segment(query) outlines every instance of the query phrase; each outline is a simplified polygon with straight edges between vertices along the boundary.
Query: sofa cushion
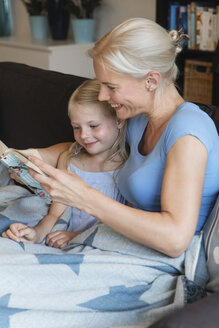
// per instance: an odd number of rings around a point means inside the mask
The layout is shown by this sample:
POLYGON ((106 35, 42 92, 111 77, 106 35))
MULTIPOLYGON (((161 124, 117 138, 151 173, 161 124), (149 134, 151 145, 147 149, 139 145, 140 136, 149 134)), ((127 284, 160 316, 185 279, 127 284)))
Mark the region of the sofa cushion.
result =
POLYGON ((164 318, 153 324, 150 328, 204 328, 208 327, 213 328, 219 328, 219 313, 218 309, 219 299, 219 292, 217 292, 212 295, 205 297, 192 304, 187 305, 182 309, 164 318))
POLYGON ((219 134, 219 108, 218 106, 210 105, 205 104, 197 103, 198 106, 210 116, 213 120, 216 126, 218 132, 219 134))
POLYGON ((204 227, 204 240, 207 260, 207 264, 209 273, 209 281, 207 286, 207 290, 208 292, 208 288, 210 292, 219 291, 219 194, 218 196, 215 205, 204 227))
POLYGON ((73 141, 73 134, 67 112, 68 101, 72 93, 85 79, 85 78, 52 71, 45 70, 18 63, 2 62, 0 64, 0 124, 0 140, 10 147, 19 149, 33 147, 46 147, 60 142, 73 141))

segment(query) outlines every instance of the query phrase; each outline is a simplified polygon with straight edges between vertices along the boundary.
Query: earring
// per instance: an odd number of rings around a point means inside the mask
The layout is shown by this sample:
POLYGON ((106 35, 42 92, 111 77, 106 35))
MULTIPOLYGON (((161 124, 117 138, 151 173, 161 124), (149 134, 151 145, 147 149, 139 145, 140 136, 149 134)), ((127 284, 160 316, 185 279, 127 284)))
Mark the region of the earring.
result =
POLYGON ((146 86, 149 92, 150 90, 150 92, 153 91, 153 87, 149 85, 151 85, 151 81, 152 80, 148 79, 146 81, 146 86))

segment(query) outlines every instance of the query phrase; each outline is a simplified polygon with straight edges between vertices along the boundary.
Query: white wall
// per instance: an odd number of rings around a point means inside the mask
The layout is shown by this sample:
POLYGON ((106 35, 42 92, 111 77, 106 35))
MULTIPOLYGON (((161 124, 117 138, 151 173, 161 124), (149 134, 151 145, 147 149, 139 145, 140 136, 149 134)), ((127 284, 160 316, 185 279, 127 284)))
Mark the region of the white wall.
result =
MULTIPOLYGON (((96 40, 103 36, 107 32, 113 27, 122 21, 128 18, 133 17, 145 17, 150 19, 155 20, 156 6, 156 0, 103 0, 101 6, 96 10, 95 17, 97 18, 96 33, 95 38, 96 40)), ((20 40, 24 40, 29 39, 31 34, 30 31, 29 21, 29 17, 25 8, 23 4, 20 0, 11 0, 13 4, 14 8, 14 28, 15 34, 20 40)), ((71 38, 71 26, 69 32, 69 38, 71 38)))
POLYGON ((143 17, 155 20, 156 14, 156 0, 103 0, 102 4, 96 11, 97 22, 96 39, 98 39, 101 37, 113 27, 126 19, 133 17, 143 17))

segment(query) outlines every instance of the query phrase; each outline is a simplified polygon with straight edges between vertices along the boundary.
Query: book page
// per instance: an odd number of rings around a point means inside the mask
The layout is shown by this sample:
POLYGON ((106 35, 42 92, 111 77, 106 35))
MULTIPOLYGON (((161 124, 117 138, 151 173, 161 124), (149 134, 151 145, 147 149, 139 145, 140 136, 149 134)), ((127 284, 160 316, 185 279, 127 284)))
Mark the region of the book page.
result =
MULTIPOLYGON (((8 168, 32 191, 37 195, 45 199, 47 203, 51 203, 51 199, 47 192, 43 189, 38 181, 37 181, 29 174, 27 165, 26 164, 15 152, 6 152, 6 154, 0 156, 0 161, 8 168)), ((24 157, 26 161, 28 160, 24 157)), ((27 161, 30 163, 32 162, 27 161)))
POLYGON ((9 149, 4 152, 4 155, 10 154, 14 154, 29 167, 39 173, 43 175, 45 175, 36 165, 29 161, 27 157, 22 154, 17 150, 11 148, 7 148, 9 149))
POLYGON ((4 154, 5 151, 9 149, 8 148, 1 140, 0 143, 0 155, 4 154))
POLYGON ((43 175, 45 175, 37 166, 28 160, 28 156, 32 155, 40 159, 42 159, 41 155, 40 155, 39 151, 33 148, 22 150, 15 149, 13 148, 8 148, 1 140, 0 143, 0 155, 11 153, 13 153, 17 155, 21 160, 25 162, 26 165, 33 169, 37 172, 43 175))
POLYGON ((45 175, 38 167, 28 160, 26 156, 33 155, 41 159, 41 157, 38 151, 34 149, 21 150, 17 150, 12 148, 8 148, 1 140, 0 142, 0 162, 13 172, 14 175, 22 182, 33 192, 37 195, 45 199, 47 203, 51 203, 51 199, 48 193, 41 187, 40 183, 31 176, 28 171, 28 167, 43 175, 45 175))

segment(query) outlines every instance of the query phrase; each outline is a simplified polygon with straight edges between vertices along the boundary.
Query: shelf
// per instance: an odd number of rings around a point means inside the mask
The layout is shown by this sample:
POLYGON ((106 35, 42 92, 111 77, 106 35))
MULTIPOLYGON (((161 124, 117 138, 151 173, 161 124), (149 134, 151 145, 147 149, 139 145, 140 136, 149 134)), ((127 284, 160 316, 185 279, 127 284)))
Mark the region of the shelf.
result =
MULTIPOLYGON (((184 77, 184 68, 186 59, 193 59, 199 61, 213 62, 213 85, 212 104, 219 105, 219 95, 216 89, 219 78, 218 76, 219 72, 217 70, 219 66, 218 62, 219 58, 218 51, 218 47, 216 51, 209 51, 195 50, 184 48, 181 53, 179 53, 176 59, 176 63, 179 69, 179 75, 176 84, 180 93, 183 95, 184 77)), ((192 1, 188 0, 176 1, 172 0, 156 0, 156 22, 166 29, 168 30, 169 26, 169 5, 172 3, 178 3, 181 5, 186 5, 192 1)), ((208 6, 214 6, 219 5, 219 0, 211 0, 207 1, 202 1, 208 6)))
POLYGON ((33 39, 21 40, 14 37, 0 37, 0 61, 9 61, 22 63, 45 69, 53 70, 69 74, 77 75, 89 78, 94 76, 92 60, 87 54, 88 49, 92 47, 94 43, 84 44, 77 44, 72 42, 72 40, 55 41, 51 39, 33 39))

